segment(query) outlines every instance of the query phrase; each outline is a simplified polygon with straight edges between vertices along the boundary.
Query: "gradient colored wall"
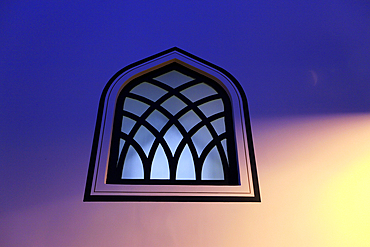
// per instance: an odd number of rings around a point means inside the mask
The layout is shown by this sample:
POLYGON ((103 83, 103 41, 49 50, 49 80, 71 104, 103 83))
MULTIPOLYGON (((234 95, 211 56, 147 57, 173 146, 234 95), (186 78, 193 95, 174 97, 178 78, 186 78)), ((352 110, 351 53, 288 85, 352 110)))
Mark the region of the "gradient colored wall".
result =
POLYGON ((161 1, 109 2, 99 1, 91 2, 13 1, 0 3, 0 145, 0 246, 326 246, 368 246, 370 242, 370 201, 368 196, 370 189, 370 31, 370 6, 364 1, 290 1, 257 3, 237 1, 221 1, 173 2, 161 1), (246 91, 250 109, 262 203, 82 203, 99 98, 105 84, 111 76, 124 66, 174 46, 178 46, 225 69, 238 79, 246 91))

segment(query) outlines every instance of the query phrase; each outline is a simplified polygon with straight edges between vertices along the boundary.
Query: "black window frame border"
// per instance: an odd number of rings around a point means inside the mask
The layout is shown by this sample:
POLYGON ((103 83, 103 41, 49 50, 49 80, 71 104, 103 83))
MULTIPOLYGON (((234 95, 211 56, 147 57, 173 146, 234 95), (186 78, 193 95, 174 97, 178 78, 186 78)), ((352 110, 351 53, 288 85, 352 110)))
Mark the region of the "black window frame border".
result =
POLYGON ((252 134, 247 99, 244 90, 236 79, 228 72, 224 69, 205 60, 183 50, 177 47, 174 47, 131 64, 118 71, 108 82, 104 88, 100 98, 94 134, 89 165, 87 176, 83 202, 113 202, 136 201, 159 202, 261 202, 255 155, 253 144, 252 134), (248 148, 248 153, 253 190, 253 196, 241 196, 223 195, 219 196, 209 195, 204 196, 202 194, 194 196, 180 195, 179 196, 169 193, 170 195, 102 195, 92 193, 93 182, 95 171, 95 164, 98 157, 98 149, 101 132, 105 102, 109 88, 116 79, 123 73, 143 64, 164 56, 172 52, 176 52, 189 58, 197 62, 205 65, 225 75, 233 84, 240 95, 243 108, 244 124, 245 128, 246 140, 248 148))

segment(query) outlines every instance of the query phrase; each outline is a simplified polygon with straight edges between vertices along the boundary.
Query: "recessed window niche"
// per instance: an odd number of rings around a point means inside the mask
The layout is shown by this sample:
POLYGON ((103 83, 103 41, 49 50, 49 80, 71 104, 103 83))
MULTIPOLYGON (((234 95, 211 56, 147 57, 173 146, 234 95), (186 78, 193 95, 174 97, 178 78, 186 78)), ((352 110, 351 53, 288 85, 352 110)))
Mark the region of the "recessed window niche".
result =
POLYGON ((173 48, 125 67, 113 76, 104 89, 100 102, 85 193, 84 201, 256 201, 260 201, 256 167, 246 97, 239 83, 226 71, 178 48, 173 48))

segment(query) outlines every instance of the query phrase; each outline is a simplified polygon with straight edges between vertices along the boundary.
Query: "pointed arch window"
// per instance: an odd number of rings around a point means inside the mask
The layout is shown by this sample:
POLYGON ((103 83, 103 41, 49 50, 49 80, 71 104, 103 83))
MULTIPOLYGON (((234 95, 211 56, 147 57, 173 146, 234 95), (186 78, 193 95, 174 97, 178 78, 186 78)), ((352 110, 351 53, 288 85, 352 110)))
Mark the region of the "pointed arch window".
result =
POLYGON ((239 181, 235 147, 235 138, 230 100, 225 90, 216 82, 175 62, 143 75, 131 81, 123 88, 118 97, 116 106, 107 176, 107 184, 205 184, 214 185, 221 184, 238 185, 239 181))
POLYGON ((84 200, 89 201, 260 201, 257 177, 249 119, 245 96, 238 82, 229 74, 220 68, 177 48, 173 48, 133 64, 119 71, 108 83, 103 92, 100 103, 84 200))

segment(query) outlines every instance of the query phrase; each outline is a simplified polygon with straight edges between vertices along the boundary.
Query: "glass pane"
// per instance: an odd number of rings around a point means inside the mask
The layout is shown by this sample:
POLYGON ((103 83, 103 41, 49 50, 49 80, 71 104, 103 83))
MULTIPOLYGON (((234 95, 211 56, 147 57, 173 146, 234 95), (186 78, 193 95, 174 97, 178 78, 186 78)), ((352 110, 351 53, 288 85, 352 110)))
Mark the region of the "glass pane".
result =
POLYGON ((186 104, 178 98, 176 96, 172 96, 163 103, 160 105, 163 107, 167 110, 173 115, 174 115, 186 106, 186 104))
POLYGON ((153 143, 155 139, 155 137, 148 129, 143 126, 141 126, 137 132, 134 137, 134 140, 138 142, 138 143, 144 151, 147 156, 148 156, 150 150, 153 143))
POLYGON ((134 125, 135 125, 136 121, 131 119, 132 118, 124 117, 123 116, 121 130, 124 133, 129 134, 134 125))
POLYGON ((176 150, 178 145, 182 139, 183 137, 177 128, 173 125, 169 128, 169 129, 164 136, 164 138, 168 145, 171 150, 173 156, 176 150))
POLYGON ((204 83, 200 83, 200 84, 195 85, 188 88, 180 92, 188 98, 193 102, 194 102, 201 99, 211 95, 217 94, 217 93, 213 88, 209 86, 204 83))
POLYGON ((144 174, 142 162, 140 158, 135 149, 131 146, 130 145, 124 164, 122 174, 122 179, 142 179, 144 178, 144 174))
POLYGON ((134 114, 138 116, 141 116, 146 110, 146 109, 150 106, 140 101, 134 99, 128 98, 126 98, 124 103, 124 107, 123 109, 134 114))
POLYGON ((195 125, 201 121, 201 119, 195 114, 193 110, 191 110, 185 114, 180 118, 179 117, 179 121, 183 126, 186 130, 187 131, 189 132, 191 128, 195 126, 195 125))
POLYGON ((192 137, 192 140, 194 144, 198 154, 198 156, 200 156, 206 146, 212 139, 212 137, 208 129, 204 126, 196 132, 192 137))
POLYGON ((155 110, 148 116, 149 117, 145 120, 149 123, 155 128, 159 131, 160 131, 167 122, 168 120, 168 118, 163 115, 163 114, 156 110, 155 110))
POLYGON ((153 162, 152 165, 150 178, 153 179, 169 179, 170 177, 168 161, 164 151, 161 145, 159 145, 154 156, 153 162))
POLYGON ((225 139, 221 141, 221 143, 223 147, 227 160, 227 161, 229 164, 228 159, 227 146, 227 142, 226 139, 225 139))
POLYGON ((203 165, 201 179, 204 180, 224 180, 224 176, 222 164, 220 157, 220 156, 216 147, 215 146, 207 156, 205 160, 203 165))
POLYGON ((199 106, 198 106, 202 111, 205 115, 207 117, 209 117, 217 113, 222 112, 224 111, 224 107, 223 103, 221 99, 217 99, 203 104, 199 106))
POLYGON ((193 80, 194 79, 181 73, 177 71, 174 70, 169 72, 155 78, 154 79, 170 86, 173 88, 175 88, 185 83, 193 80))
POLYGON ((130 92, 144 97, 149 99, 155 102, 156 101, 166 93, 167 93, 167 91, 154 85, 147 82, 144 82, 133 88, 130 92))
POLYGON ((211 122, 212 125, 216 131, 218 135, 219 135, 225 132, 225 124, 223 116, 222 118, 217 119, 211 122))
POLYGON ((120 140, 119 150, 117 162, 118 164, 119 158, 120 158, 123 146, 124 146, 125 140, 121 139, 120 140))
POLYGON ((195 174, 195 170, 193 158, 189 148, 187 144, 180 156, 177 168, 176 179, 179 180, 195 180, 196 178, 195 174))

